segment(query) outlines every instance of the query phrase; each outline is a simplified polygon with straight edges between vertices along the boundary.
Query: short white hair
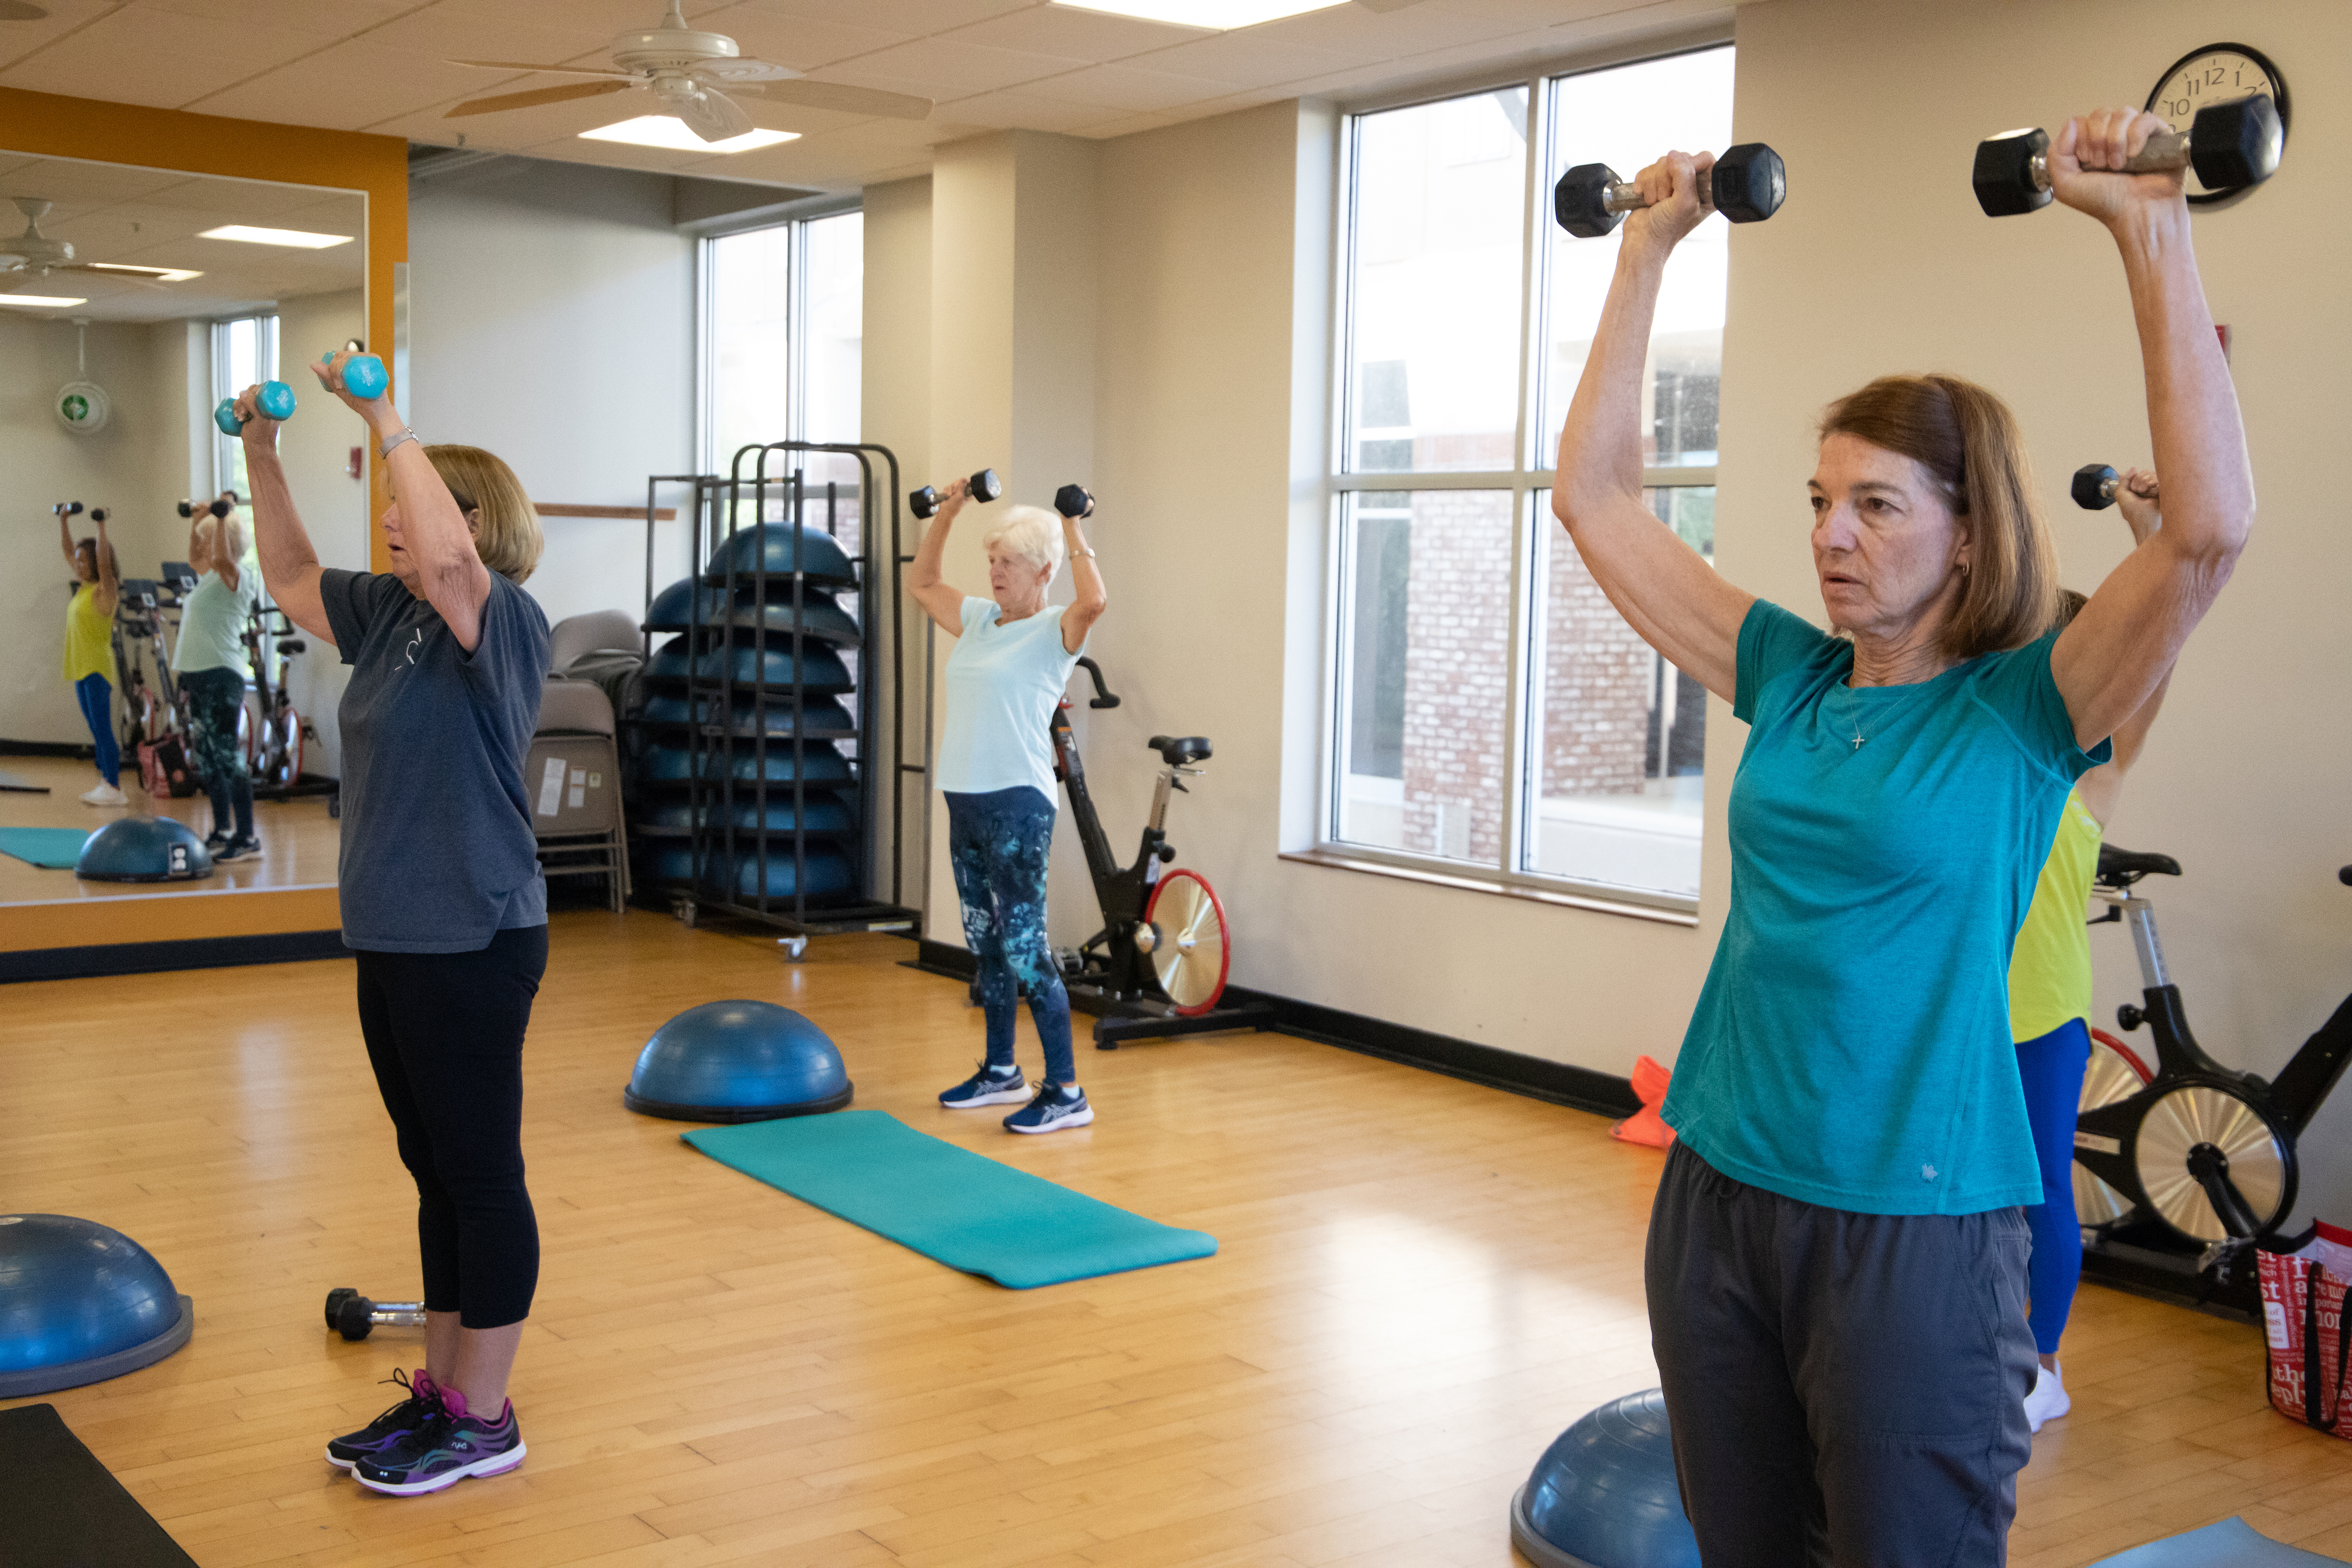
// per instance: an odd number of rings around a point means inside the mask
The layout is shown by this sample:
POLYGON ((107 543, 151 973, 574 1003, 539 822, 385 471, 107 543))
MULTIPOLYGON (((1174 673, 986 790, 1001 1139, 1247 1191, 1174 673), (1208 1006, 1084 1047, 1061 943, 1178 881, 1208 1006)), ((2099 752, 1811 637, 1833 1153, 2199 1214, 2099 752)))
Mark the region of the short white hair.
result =
POLYGON ((1016 505, 1009 507, 982 538, 983 549, 994 553, 1001 546, 1004 553, 1048 572, 1048 585, 1059 572, 1066 559, 1066 546, 1057 516, 1035 506, 1016 505))
POLYGON ((196 531, 209 548, 233 563, 243 562, 251 547, 250 528, 241 509, 233 509, 224 517, 202 516, 196 524, 196 531))

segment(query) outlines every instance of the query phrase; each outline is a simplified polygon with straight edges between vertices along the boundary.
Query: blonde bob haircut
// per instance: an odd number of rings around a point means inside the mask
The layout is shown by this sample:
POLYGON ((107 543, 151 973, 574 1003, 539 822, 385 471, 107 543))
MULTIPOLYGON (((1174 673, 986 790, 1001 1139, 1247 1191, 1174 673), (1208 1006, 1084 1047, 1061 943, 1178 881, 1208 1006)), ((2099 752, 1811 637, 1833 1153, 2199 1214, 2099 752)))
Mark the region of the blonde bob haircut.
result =
POLYGON ((2056 621, 2060 604, 2056 551, 2049 526, 2040 510, 2025 446, 2011 410, 1990 391, 1955 376, 1883 376, 1829 406, 1820 423, 1819 436, 1845 434, 1917 462, 1930 476, 1971 542, 1969 570, 1963 579, 1957 602, 1939 636, 1939 650, 1956 662, 2024 645, 2044 633, 2056 621))
POLYGON ((1004 553, 1048 573, 1046 580, 1049 587, 1065 562, 1066 547, 1058 518, 1054 514, 1035 506, 1019 505, 1011 507, 982 537, 982 549, 995 553, 1001 547, 1004 553))
POLYGON ((544 538, 540 519, 520 479, 504 462, 484 449, 460 444, 425 445, 425 454, 452 494, 461 514, 479 510, 474 535, 477 554, 488 569, 520 585, 532 574, 543 550, 544 538))

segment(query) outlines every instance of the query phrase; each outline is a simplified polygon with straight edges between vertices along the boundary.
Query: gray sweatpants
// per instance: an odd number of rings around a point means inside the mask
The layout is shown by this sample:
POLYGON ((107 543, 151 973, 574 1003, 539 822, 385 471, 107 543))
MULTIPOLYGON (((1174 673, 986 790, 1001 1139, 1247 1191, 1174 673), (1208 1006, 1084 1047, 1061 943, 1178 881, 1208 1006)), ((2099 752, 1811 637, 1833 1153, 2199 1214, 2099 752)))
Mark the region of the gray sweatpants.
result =
POLYGON ((1878 1216, 1811 1206, 1728 1178, 1679 1142, 1670 1152, 1654 1204, 1646 1254, 1647 1301, 1682 1494, 1706 1568, 1996 1568, 2004 1563, 2018 1472, 2031 1454, 2023 1404, 2037 1361, 2024 1312, 2030 1232, 2015 1207, 1962 1216, 1878 1216))

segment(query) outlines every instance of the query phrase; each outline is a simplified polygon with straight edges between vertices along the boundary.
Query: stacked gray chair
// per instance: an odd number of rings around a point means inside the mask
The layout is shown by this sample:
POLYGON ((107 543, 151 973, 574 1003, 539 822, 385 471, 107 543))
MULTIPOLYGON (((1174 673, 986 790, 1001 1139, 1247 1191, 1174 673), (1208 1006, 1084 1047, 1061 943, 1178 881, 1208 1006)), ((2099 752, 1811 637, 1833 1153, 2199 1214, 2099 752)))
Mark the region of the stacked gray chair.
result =
POLYGON ((525 767, 524 780, 541 866, 548 878, 594 876, 605 881, 610 908, 619 914, 631 890, 620 766, 613 706, 604 688, 593 682, 551 675, 545 685, 538 725, 525 767))

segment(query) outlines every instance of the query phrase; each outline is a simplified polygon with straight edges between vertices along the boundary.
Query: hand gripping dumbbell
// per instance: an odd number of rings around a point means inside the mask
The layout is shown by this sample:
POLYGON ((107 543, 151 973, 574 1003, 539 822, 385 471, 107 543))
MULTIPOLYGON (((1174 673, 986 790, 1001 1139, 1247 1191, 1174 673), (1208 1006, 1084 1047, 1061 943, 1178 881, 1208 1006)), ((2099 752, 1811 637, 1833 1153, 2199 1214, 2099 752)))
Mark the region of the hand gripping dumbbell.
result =
MULTIPOLYGON (((353 396, 364 401, 372 401, 383 395, 388 384, 388 374, 381 360, 373 354, 358 353, 342 366, 341 376, 343 388, 353 396)), ((321 365, 331 363, 337 350, 321 356, 321 365)))
MULTIPOLYGON (((285 382, 270 381, 262 384, 255 399, 260 413, 274 421, 282 421, 291 417, 296 409, 296 399, 290 387, 285 382)), ((240 434, 247 422, 236 413, 236 399, 225 398, 217 405, 214 413, 215 424, 225 434, 235 436, 240 434)))
MULTIPOLYGON (((2198 111, 2189 132, 2158 131, 2125 165, 2122 172, 2137 173, 2191 169, 2210 189, 2231 190, 2260 183, 2277 170, 2283 151, 2283 130, 2274 103, 2267 94, 2209 105, 2198 111)), ((2047 162, 2050 135, 2041 128, 2022 128, 1979 142, 1972 170, 1972 184, 1983 213, 1992 216, 2019 214, 2040 209, 2053 200, 2047 162)))
POLYGON ((2121 484, 2121 476, 2113 466, 2092 463, 2080 468, 2074 475, 2070 488, 2072 497, 2078 507, 2090 510, 2105 509, 2114 505, 2121 484))
POLYGON ((1081 486, 1074 483, 1065 485, 1055 493, 1055 505, 1057 513, 1065 518, 1076 519, 1088 516, 1095 504, 1092 495, 1081 486))
POLYGON ((63 518, 80 514, 84 511, 83 504, 79 501, 55 503, 52 507, 53 514, 63 518))
POLYGON ((200 516, 208 516, 217 518, 226 517, 231 509, 230 503, 224 497, 216 497, 209 502, 199 502, 189 499, 183 499, 177 503, 176 511, 181 517, 192 519, 200 516))
MULTIPOLYGON (((992 502, 1003 494, 1002 481, 992 468, 983 468, 970 476, 970 495, 973 501, 982 503, 992 502)), ((927 519, 935 515, 943 498, 934 486, 927 486, 909 494, 909 506, 914 517, 919 519, 927 519)))
MULTIPOLYGON (((1757 141, 1731 146, 1713 163, 1708 183, 1708 204, 1734 224, 1761 221, 1777 212, 1785 199, 1786 181, 1783 161, 1770 146, 1757 141)), ((1576 237, 1601 237, 1616 229, 1624 214, 1651 204, 1636 186, 1622 182, 1613 168, 1595 162, 1569 168, 1555 186, 1554 214, 1561 227, 1576 237)))
POLYGON ((325 1323, 347 1341, 365 1340, 375 1326, 422 1327, 425 1322, 425 1312, 422 1301, 374 1301, 350 1287, 337 1287, 328 1293, 325 1305, 325 1323))

